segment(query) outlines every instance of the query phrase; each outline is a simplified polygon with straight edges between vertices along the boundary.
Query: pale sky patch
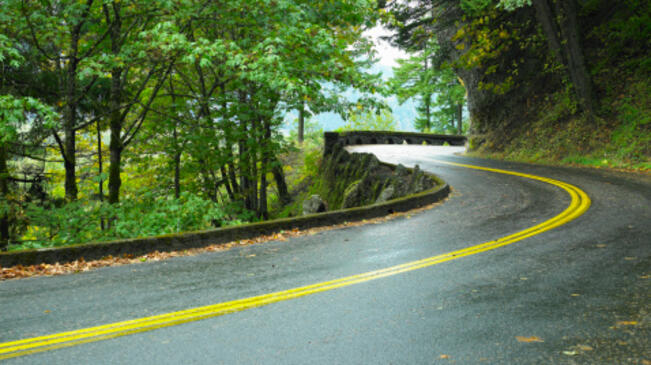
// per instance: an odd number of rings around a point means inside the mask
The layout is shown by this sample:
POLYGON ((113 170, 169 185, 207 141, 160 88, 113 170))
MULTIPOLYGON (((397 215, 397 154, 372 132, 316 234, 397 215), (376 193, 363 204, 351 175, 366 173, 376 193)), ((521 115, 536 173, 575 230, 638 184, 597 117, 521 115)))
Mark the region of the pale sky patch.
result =
POLYGON ((383 66, 392 67, 398 66, 396 59, 403 59, 409 57, 407 53, 397 48, 392 46, 387 42, 380 39, 381 36, 389 36, 392 32, 380 25, 379 25, 364 32, 364 35, 370 37, 373 41, 377 52, 377 56, 379 59, 378 63, 383 66))

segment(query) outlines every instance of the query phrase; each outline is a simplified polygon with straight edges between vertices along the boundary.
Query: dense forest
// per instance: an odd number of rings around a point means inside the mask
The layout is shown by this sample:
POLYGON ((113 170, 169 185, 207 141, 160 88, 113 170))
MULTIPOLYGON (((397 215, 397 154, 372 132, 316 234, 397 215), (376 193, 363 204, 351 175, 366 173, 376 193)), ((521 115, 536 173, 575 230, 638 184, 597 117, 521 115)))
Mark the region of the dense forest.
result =
POLYGON ((1 0, 0 5, 0 196, 0 249, 17 241, 27 248, 201 229, 268 217, 269 185, 276 185, 275 199, 288 199, 278 155, 286 147, 278 128, 286 110, 333 111, 346 115, 350 110, 375 108, 377 103, 371 95, 381 88, 378 76, 363 72, 370 64, 371 42, 361 37, 361 29, 374 25, 377 18, 376 3, 364 0, 347 1, 253 0, 39 1, 1 0), (362 96, 353 103, 340 97, 341 91, 353 86, 362 96))
MULTIPOLYGON (((554 163, 575 163, 600 167, 613 167, 646 170, 651 169, 651 87, 649 81, 651 74, 651 2, 644 0, 607 1, 603 0, 419 0, 409 1, 389 0, 379 2, 385 11, 384 21, 396 34, 390 38, 395 45, 415 53, 414 57, 400 69, 418 69, 422 72, 407 72, 403 80, 416 79, 407 84, 426 110, 432 90, 441 90, 441 85, 457 77, 465 89, 470 116, 469 149, 483 156, 554 163)), ((448 98, 450 103, 438 102, 449 115, 454 113, 454 100, 462 100, 451 82, 444 93, 439 92, 439 98, 448 98)))
POLYGON ((394 94, 400 102, 411 100, 418 104, 415 129, 459 134, 469 130, 470 149, 503 157, 548 159, 648 169, 651 140, 649 128, 651 5, 645 0, 625 0, 614 5, 607 0, 315 0, 70 0, 48 1, 0 0, 0 250, 34 248, 204 229, 268 218, 292 205, 294 190, 310 185, 305 176, 318 174, 318 129, 309 116, 333 111, 347 120, 346 128, 394 129, 395 121, 382 99, 394 94), (363 32, 381 23, 395 33, 388 40, 411 54, 397 66, 388 82, 371 72, 376 54, 363 32), (281 134, 284 117, 291 112, 299 116, 291 137, 281 134), (344 96, 352 89, 357 97, 353 100, 344 96))

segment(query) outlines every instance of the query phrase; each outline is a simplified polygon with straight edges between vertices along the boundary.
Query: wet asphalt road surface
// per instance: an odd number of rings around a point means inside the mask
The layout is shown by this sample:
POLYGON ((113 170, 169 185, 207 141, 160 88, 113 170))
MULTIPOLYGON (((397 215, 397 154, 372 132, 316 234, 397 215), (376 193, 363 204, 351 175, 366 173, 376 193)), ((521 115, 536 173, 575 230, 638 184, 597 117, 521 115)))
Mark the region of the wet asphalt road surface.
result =
POLYGON ((587 169, 547 167, 452 156, 453 147, 395 146, 354 146, 355 151, 373 151, 381 160, 412 166, 417 163, 422 169, 436 173, 454 188, 447 202, 424 212, 378 224, 327 231, 282 242, 275 241, 192 257, 180 257, 161 262, 106 268, 79 274, 0 282, 0 343, 160 314, 283 290, 387 267, 440 254, 485 242, 531 227, 562 212, 570 203, 569 195, 557 187, 537 181, 440 164, 435 159, 514 170, 566 181, 586 191, 593 204, 583 216, 562 226, 508 246, 410 272, 196 322, 5 360, 10 364, 163 364, 651 364, 649 280, 651 249, 651 178, 646 175, 587 169))

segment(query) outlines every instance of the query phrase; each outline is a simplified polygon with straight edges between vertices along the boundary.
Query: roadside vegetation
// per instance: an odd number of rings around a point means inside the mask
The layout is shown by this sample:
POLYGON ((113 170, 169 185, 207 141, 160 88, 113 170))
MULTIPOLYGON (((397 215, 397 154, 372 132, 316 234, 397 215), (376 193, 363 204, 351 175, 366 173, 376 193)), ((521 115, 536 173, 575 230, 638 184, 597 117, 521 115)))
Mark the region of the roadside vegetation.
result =
POLYGON ((284 114, 295 109, 315 113, 330 111, 346 116, 357 110, 374 111, 383 106, 375 95, 382 88, 380 77, 367 72, 372 63, 372 43, 362 36, 362 29, 374 25, 378 17, 375 0, 301 1, 297 0, 159 1, 143 0, 31 2, 8 0, 0 2, 0 250, 46 247, 211 228, 271 218, 269 205, 275 201, 289 203, 280 157, 293 148, 281 132, 284 114), (341 91, 354 87, 359 100, 351 101, 341 97, 341 91))
POLYGON ((527 131, 519 133, 498 152, 489 145, 480 146, 469 155, 516 161, 559 165, 571 165, 644 171, 651 172, 651 85, 646 77, 642 77, 634 70, 619 70, 596 79, 597 85, 609 85, 602 100, 601 116, 593 120, 589 120, 573 111, 576 107, 565 92, 558 92, 551 95, 540 105, 539 118, 531 122, 527 131))
MULTIPOLYGON (((446 79, 446 72, 457 76, 465 88, 470 114, 469 145, 472 154, 487 157, 558 164, 572 164, 649 171, 651 167, 651 55, 651 5, 648 1, 630 0, 615 3, 604 0, 503 0, 419 1, 406 2, 385 1, 385 23, 396 32, 391 38, 392 43, 415 55, 408 61, 403 61, 394 78, 395 87, 405 87, 401 95, 419 97, 421 107, 430 104, 429 96, 436 86, 446 79), (411 68, 422 72, 407 72, 411 68)), ((446 89, 457 101, 452 93, 454 82, 446 89)))
MULTIPOLYGON (((315 119, 307 119, 304 123, 304 142, 299 144, 296 128, 292 128, 288 139, 290 146, 285 153, 280 156, 287 182, 292 198, 291 203, 283 205, 278 199, 274 200, 271 213, 272 217, 279 218, 298 216, 302 215, 303 202, 313 195, 318 195, 324 198, 335 196, 343 197, 345 191, 334 191, 328 187, 321 172, 323 160, 323 130, 315 119)), ((394 131, 397 127, 397 123, 390 111, 385 110, 379 113, 359 111, 351 113, 344 125, 336 131, 363 130, 394 131)))

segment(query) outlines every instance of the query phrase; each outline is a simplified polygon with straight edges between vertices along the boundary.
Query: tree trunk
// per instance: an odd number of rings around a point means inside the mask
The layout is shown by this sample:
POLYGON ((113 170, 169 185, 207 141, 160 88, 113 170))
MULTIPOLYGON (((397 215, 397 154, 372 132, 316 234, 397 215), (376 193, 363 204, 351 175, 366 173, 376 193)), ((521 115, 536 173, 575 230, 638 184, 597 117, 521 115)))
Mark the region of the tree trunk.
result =
POLYGON ((561 51, 561 43, 559 37, 560 32, 555 21, 555 17, 550 6, 549 5, 548 0, 532 0, 536 11, 536 17, 541 25, 548 43, 549 48, 553 56, 559 64, 566 65, 566 61, 563 59, 563 55, 561 51))
POLYGON ((0 251, 6 251, 9 243, 9 221, 8 212, 4 210, 5 207, 8 211, 8 205, 9 186, 8 181, 9 179, 7 163, 7 155, 5 146, 0 143, 0 201, 1 203, 0 208, 4 208, 0 211, 0 251), (7 206, 3 207, 5 203, 7 206))
POLYGON ((233 166, 234 162, 234 157, 232 153, 232 151, 229 146, 228 152, 229 150, 229 157, 230 157, 229 161, 233 161, 231 163, 227 164, 226 169, 228 173, 228 177, 233 191, 234 196, 237 196, 241 194, 241 187, 238 185, 236 176, 235 169, 233 166))
MULTIPOLYGON (((259 212, 258 185, 258 173, 259 173, 257 164, 259 160, 258 159, 258 155, 261 144, 258 144, 257 148, 249 148, 249 166, 250 170, 249 174, 250 178, 249 185, 249 198, 251 202, 251 206, 253 210, 259 212)), ((255 138, 256 132, 257 134, 256 128, 257 124, 255 120, 252 120, 250 129, 251 137, 255 138)))
POLYGON ((76 103, 76 60, 73 58, 68 66, 66 79, 65 94, 66 103, 63 115, 64 119, 63 123, 64 131, 63 155, 65 172, 65 197, 67 201, 74 201, 77 199, 78 191, 76 180, 76 133, 75 129, 77 116, 76 103))
POLYGON ((239 151, 239 175, 240 181, 239 185, 244 199, 244 205, 247 210, 255 210, 250 194, 250 187, 251 183, 249 162, 250 158, 248 148, 246 145, 246 126, 245 126, 241 137, 238 142, 239 151))
POLYGON ((65 197, 67 201, 73 201, 77 200, 78 190, 76 180, 76 133, 74 129, 74 118, 65 118, 65 135, 64 150, 65 186, 65 197))
MULTIPOLYGON (((103 161, 101 140, 101 136, 100 121, 98 120, 96 124, 97 132, 97 140, 98 162, 98 175, 99 177, 98 186, 99 202, 103 202, 104 198, 103 187, 104 182, 102 177, 103 169, 103 161)), ((105 223, 103 218, 100 218, 100 227, 103 232, 105 229, 105 223)))
POLYGON ((536 16, 542 27, 548 42, 549 48, 557 62, 564 66, 574 88, 580 106, 591 119, 594 114, 596 104, 591 77, 588 72, 585 64, 577 18, 576 0, 570 0, 556 1, 554 9, 555 13, 547 0, 534 0, 533 3, 536 10, 536 16))
POLYGON ((178 143, 178 134, 176 125, 173 130, 174 148, 175 148, 174 153, 174 186, 175 198, 178 199, 180 198, 181 187, 180 186, 180 172, 181 156, 181 152, 178 143))
POLYGON ((121 139, 121 122, 114 123, 112 120, 111 125, 111 138, 109 147, 110 153, 109 178, 109 192, 108 199, 109 203, 114 204, 119 203, 119 195, 121 184, 121 179, 120 175, 121 167, 121 154, 123 149, 121 139))
POLYGON ((223 182, 230 200, 232 201, 235 200, 235 195, 230 183, 225 166, 223 164, 220 168, 221 176, 223 182))
POLYGON ((179 152, 175 152, 174 161, 174 184, 175 198, 178 199, 180 198, 181 189, 180 184, 180 173, 181 153, 179 152))
POLYGON ((260 188, 259 211, 260 218, 267 220, 269 217, 267 199, 267 180, 266 178, 268 167, 271 161, 272 152, 270 144, 271 142, 271 121, 266 119, 263 122, 264 131, 263 140, 261 141, 262 151, 261 167, 260 188))
POLYGON ((96 124, 97 132, 97 141, 98 163, 98 174, 100 178, 100 182, 99 180, 98 185, 99 200, 103 202, 103 180, 101 176, 103 172, 103 161, 101 141, 101 132, 99 119, 96 124))
MULTIPOLYGON (((110 204, 115 204, 119 202, 119 196, 121 184, 121 179, 120 175, 121 167, 121 154, 124 148, 121 134, 122 130, 122 117, 121 113, 122 91, 121 79, 122 73, 122 68, 113 68, 111 71, 111 88, 109 97, 110 119, 110 143, 109 147, 110 153, 109 180, 109 195, 108 200, 110 204)), ((111 25, 110 35, 111 41, 111 51, 116 56, 120 51, 120 41, 121 43, 120 31, 122 23, 120 17, 120 4, 113 2, 114 19, 111 25)), ((108 19, 108 10, 105 10, 107 15, 108 19)))
POLYGON ((304 124, 305 104, 305 100, 301 101, 301 106, 299 110, 298 123, 298 144, 302 144, 304 140, 304 124))
POLYGON ((561 28, 565 43, 564 43, 570 76, 581 106, 591 119, 594 114, 595 108, 595 97, 591 77, 588 72, 585 62, 577 17, 576 0, 565 0, 559 1, 562 5, 564 12, 561 22, 561 28))
POLYGON ((277 189, 278 187, 279 198, 283 206, 292 202, 292 198, 288 191, 287 185, 286 183, 282 166, 276 158, 273 158, 272 165, 271 169, 276 183, 277 189))
POLYGON ((463 117, 463 104, 458 104, 457 107, 457 127, 458 135, 462 135, 463 133, 463 125, 462 121, 463 117))
POLYGON ((426 131, 429 132, 431 131, 431 94, 427 93, 426 96, 425 104, 426 108, 426 131))
POLYGON ((63 90, 64 90, 65 105, 63 114, 64 142, 62 154, 64 158, 65 178, 64 186, 65 188, 65 197, 67 201, 73 201, 77 200, 78 190, 76 180, 76 135, 77 107, 78 103, 77 90, 77 67, 79 61, 77 57, 81 27, 78 25, 72 29, 70 43, 70 51, 67 57, 66 73, 65 73, 63 90))

